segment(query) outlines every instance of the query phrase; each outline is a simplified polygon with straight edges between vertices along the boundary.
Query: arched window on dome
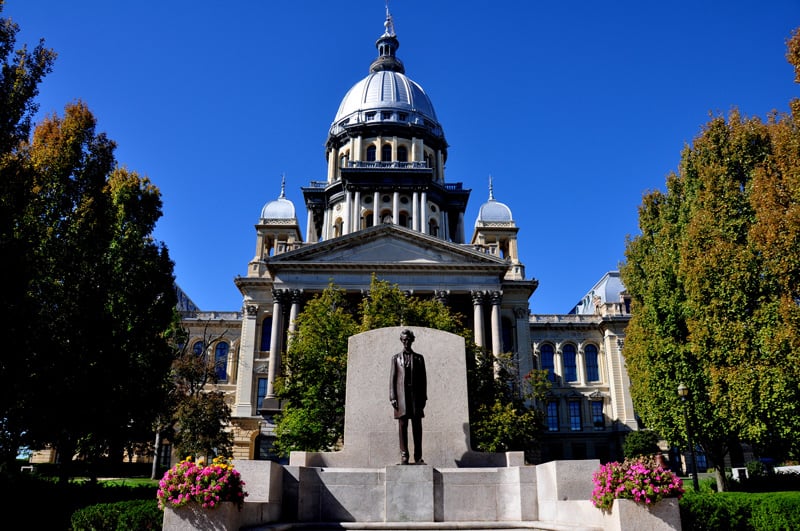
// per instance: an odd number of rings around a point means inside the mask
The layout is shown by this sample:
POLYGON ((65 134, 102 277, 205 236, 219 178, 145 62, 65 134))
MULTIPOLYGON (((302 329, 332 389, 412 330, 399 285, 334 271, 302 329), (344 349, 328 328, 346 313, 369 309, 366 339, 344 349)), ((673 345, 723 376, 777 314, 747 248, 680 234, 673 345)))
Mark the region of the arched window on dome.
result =
POLYGON ((431 153, 429 152, 425 152, 424 158, 425 164, 427 168, 432 168, 434 167, 433 162, 433 157, 431 153))
POLYGON ((373 219, 374 219, 372 211, 365 211, 365 212, 362 218, 362 229, 370 227, 373 225, 373 219))
POLYGON ((398 146, 397 153, 397 161, 400 162, 407 162, 408 160, 408 155, 407 148, 404 146, 398 146))
POLYGON ((342 218, 337 218, 334 223, 334 237, 337 237, 342 236, 343 228, 343 222, 342 218))
POLYGON ((384 144, 381 149, 381 161, 386 162, 390 162, 392 159, 392 148, 390 144, 384 144))
POLYGON ((387 224, 392 224, 393 222, 393 218, 391 210, 383 210, 381 213, 381 219, 382 223, 387 224))
POLYGON ((368 162, 372 162, 376 161, 376 147, 373 145, 371 145, 367 147, 366 155, 366 159, 368 162))
POLYGON ((399 215, 399 225, 403 227, 410 228, 411 228, 410 223, 410 217, 406 211, 401 211, 399 215))
POLYGON ((348 164, 349 160, 349 151, 341 154, 340 155, 340 168, 346 168, 348 164))
POLYGON ((227 365, 228 361, 229 345, 227 342, 222 341, 217 344, 215 350, 215 362, 214 360, 216 376, 219 382, 227 382, 227 365))

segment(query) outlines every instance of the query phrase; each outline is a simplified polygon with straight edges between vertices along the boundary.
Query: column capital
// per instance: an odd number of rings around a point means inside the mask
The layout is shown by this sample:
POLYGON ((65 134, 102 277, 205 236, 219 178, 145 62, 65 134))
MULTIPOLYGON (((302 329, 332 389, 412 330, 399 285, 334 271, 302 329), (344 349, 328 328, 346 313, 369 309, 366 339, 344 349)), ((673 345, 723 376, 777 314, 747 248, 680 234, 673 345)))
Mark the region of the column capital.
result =
POLYGON ((434 298, 443 305, 447 305, 449 300, 450 290, 434 290, 434 298))
POLYGON ((520 319, 525 319, 529 316, 529 312, 528 308, 521 306, 519 306, 514 308, 514 313, 516 318, 522 320, 520 319))
POLYGON ((486 296, 486 292, 478 290, 474 290, 470 292, 470 294, 472 299, 473 305, 477 306, 483 304, 486 296))
POLYGON ((502 302, 503 291, 501 290, 498 290, 490 292, 489 297, 490 295, 491 304, 494 306, 500 305, 502 302))
POLYGON ((288 291, 290 291, 290 299, 292 304, 299 304, 302 300, 302 298, 304 290, 302 289, 293 289, 288 291))
POLYGON ((251 302, 249 302, 244 304, 244 309, 246 316, 252 318, 257 316, 258 310, 258 305, 251 302))

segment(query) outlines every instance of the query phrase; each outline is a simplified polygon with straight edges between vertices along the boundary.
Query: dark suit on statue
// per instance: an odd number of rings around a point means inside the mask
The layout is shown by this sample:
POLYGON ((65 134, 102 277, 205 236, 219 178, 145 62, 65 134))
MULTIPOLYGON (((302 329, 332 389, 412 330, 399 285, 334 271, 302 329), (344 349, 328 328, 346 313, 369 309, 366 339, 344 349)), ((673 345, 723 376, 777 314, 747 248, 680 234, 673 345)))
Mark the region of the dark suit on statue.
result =
POLYGON ((407 464, 409 456, 408 445, 408 421, 411 420, 414 446, 414 461, 422 463, 422 421, 427 399, 427 378, 425 364, 423 356, 410 350, 410 342, 407 351, 397 353, 392 357, 391 364, 389 393, 391 402, 394 408, 394 418, 398 419, 401 460, 401 464, 407 464))

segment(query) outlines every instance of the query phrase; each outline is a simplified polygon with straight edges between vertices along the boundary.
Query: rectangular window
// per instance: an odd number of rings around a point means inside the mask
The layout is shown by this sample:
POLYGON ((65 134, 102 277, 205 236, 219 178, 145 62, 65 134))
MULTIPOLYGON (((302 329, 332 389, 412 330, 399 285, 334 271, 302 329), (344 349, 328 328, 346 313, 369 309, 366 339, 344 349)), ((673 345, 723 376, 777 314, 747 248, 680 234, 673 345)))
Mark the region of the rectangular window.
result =
POLYGON ((257 395, 256 400, 257 406, 257 410, 261 410, 263 406, 263 401, 266 396, 267 391, 268 378, 259 378, 257 384, 257 395))
POLYGON ((570 400, 568 403, 569 409, 570 431, 581 431, 582 427, 581 410, 581 402, 578 400, 570 400))
POLYGON ((605 426, 605 421, 603 413, 603 402, 600 400, 592 400, 591 403, 593 426, 595 430, 604 430, 605 426))
POLYGON ((559 427, 558 414, 558 401, 552 400, 547 402, 546 416, 547 428, 548 431, 558 431, 559 427))

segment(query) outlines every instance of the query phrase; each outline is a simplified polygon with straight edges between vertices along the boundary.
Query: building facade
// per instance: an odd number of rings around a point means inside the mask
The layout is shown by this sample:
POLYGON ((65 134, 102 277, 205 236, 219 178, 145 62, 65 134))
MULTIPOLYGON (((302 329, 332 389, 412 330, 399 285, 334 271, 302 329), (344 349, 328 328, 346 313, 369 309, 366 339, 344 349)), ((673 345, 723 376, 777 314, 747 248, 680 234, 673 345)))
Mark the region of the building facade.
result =
POLYGON ((234 280, 243 297, 242 312, 202 312, 183 296, 183 324, 190 334, 189 345, 194 352, 205 352, 217 362, 220 385, 232 407, 236 459, 270 459, 275 415, 281 408, 273 386, 297 316, 306 301, 333 283, 354 300, 367 296, 373 274, 414 296, 436 298, 466 316, 476 344, 494 353, 512 352, 520 380, 533 368, 548 368, 553 387, 544 407, 547 413, 548 428, 542 458, 616 458, 622 432, 636 428, 621 350, 629 311, 617 273, 608 273, 572 313, 563 315, 530 315, 529 302, 539 283, 527 276, 519 257, 518 230, 509 206, 495 199, 490 179, 488 198, 482 205, 469 237, 465 212, 471 191, 445 177, 448 144, 430 99, 420 85, 405 75, 405 67, 396 54, 400 45, 388 10, 383 32, 376 42, 378 53, 367 74, 345 94, 331 124, 325 146, 327 164, 325 180, 312 181, 302 189, 306 209, 305 228, 302 232, 295 205, 285 197, 284 182, 278 198, 265 204, 255 226, 255 251, 245 274, 234 280))

